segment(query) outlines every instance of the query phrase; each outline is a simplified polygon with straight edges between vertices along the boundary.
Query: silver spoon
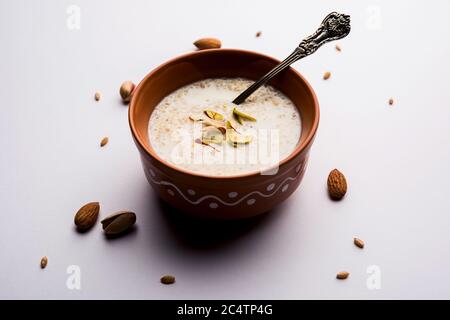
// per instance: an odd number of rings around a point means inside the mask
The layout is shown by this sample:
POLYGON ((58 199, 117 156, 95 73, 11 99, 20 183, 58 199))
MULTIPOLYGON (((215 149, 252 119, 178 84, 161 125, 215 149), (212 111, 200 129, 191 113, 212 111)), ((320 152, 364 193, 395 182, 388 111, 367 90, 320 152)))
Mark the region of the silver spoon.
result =
POLYGON ((315 52, 319 47, 328 42, 340 39, 346 37, 349 33, 351 28, 350 25, 350 16, 333 12, 327 15, 315 33, 304 39, 290 55, 278 65, 244 91, 236 98, 233 101, 233 103, 239 105, 256 90, 293 63, 315 52))

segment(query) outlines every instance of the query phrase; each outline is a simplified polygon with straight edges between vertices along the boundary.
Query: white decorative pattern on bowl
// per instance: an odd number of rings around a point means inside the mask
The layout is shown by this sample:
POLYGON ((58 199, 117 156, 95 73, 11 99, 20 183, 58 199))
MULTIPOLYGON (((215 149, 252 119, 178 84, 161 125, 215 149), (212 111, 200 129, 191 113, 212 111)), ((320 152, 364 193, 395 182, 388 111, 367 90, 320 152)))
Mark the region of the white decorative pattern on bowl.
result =
MULTIPOLYGON (((276 187, 276 183, 271 183, 264 189, 271 193, 265 194, 257 190, 255 190, 232 202, 226 201, 216 195, 210 194, 202 196, 195 200, 189 198, 188 196, 195 196, 197 192, 191 188, 187 190, 188 195, 184 194, 180 187, 171 182, 164 180, 156 181, 156 175, 153 169, 146 170, 146 175, 150 182, 154 184, 168 187, 167 192, 170 196, 175 196, 174 190, 187 202, 193 205, 198 205, 209 199, 214 200, 209 203, 210 209, 215 209, 219 207, 218 202, 226 206, 235 206, 247 199, 246 204, 250 206, 256 203, 256 199, 250 197, 253 195, 258 195, 264 198, 268 198, 274 196, 281 188, 281 192, 286 192, 289 187, 289 181, 294 181, 302 175, 306 168, 307 158, 305 161, 298 165, 296 169, 296 175, 292 177, 287 177, 276 187)), ((238 196, 238 192, 234 191, 228 192, 228 198, 233 199, 238 196)))

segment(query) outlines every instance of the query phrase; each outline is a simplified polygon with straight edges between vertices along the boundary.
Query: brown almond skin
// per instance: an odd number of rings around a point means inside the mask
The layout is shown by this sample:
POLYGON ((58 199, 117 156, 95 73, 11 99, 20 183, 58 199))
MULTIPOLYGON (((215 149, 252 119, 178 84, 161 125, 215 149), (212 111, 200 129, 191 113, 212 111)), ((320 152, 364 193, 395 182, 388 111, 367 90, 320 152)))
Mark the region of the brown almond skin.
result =
POLYGON ((48 259, 45 255, 44 257, 42 257, 40 262, 40 266, 42 269, 46 268, 46 267, 48 263, 48 259))
POLYGON ((334 168, 329 174, 327 182, 328 189, 330 197, 335 200, 339 200, 343 198, 347 191, 347 184, 345 176, 338 170, 334 168))
POLYGON ((160 280, 162 284, 171 284, 175 283, 175 277, 171 275, 164 275, 160 280))
POLYGON ((328 80, 331 76, 331 73, 327 71, 327 72, 324 73, 323 78, 324 80, 328 80))
POLYGON ((109 139, 108 137, 105 137, 101 140, 100 145, 102 147, 104 147, 107 143, 108 145, 109 139))
POLYGON ((354 242, 355 246, 357 246, 359 248, 363 249, 365 244, 364 241, 358 238, 354 238, 354 242))
POLYGON ((193 44, 200 50, 210 49, 219 48, 221 47, 221 42, 219 39, 213 38, 203 38, 194 42, 193 44))
POLYGON ((75 216, 74 221, 75 224, 80 231, 85 231, 89 229, 94 225, 97 220, 100 208, 99 202, 92 202, 85 205, 79 209, 75 216))
POLYGON ((101 221, 104 231, 107 236, 115 236, 125 232, 134 225, 136 221, 136 217, 135 213, 128 211, 119 211, 107 217, 101 221))
POLYGON ((339 272, 338 272, 336 276, 337 279, 342 280, 347 279, 349 275, 349 272, 343 271, 339 272))

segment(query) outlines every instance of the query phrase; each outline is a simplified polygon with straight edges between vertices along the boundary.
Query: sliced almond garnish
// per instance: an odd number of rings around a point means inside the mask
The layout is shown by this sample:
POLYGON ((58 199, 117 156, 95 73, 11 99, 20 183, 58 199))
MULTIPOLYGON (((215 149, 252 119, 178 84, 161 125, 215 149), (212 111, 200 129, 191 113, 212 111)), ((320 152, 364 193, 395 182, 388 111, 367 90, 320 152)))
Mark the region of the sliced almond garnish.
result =
POLYGON ((201 117, 193 115, 189 115, 189 119, 195 122, 202 121, 203 121, 205 120, 201 117))
POLYGON ((208 126, 203 128, 202 135, 202 142, 209 144, 213 143, 217 144, 221 144, 223 141, 223 136, 224 132, 221 130, 213 126, 208 126))
POLYGON ((225 121, 221 121, 210 119, 204 119, 202 123, 206 126, 212 126, 218 129, 223 133, 227 132, 226 131, 226 123, 225 121))

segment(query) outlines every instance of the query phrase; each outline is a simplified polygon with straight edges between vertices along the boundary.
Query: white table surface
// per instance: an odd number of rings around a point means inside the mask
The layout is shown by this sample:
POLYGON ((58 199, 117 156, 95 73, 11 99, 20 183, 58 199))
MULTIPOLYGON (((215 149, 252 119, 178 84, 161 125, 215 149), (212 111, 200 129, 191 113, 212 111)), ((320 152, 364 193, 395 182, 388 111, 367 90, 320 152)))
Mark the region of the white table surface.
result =
POLYGON ((92 1, 22 0, 0 2, 0 88, 2 97, 0 123, 0 196, 1 204, 0 243, 0 298, 77 299, 105 298, 170 299, 316 299, 450 298, 450 70, 448 60, 450 56, 450 1, 286 1, 183 1, 92 1), (221 39, 224 47, 251 49, 283 59, 303 37, 312 33, 326 14, 334 10, 351 14, 352 20, 351 36, 341 41, 342 53, 335 52, 334 45, 323 46, 316 54, 294 65, 315 88, 321 107, 321 121, 308 168, 299 190, 273 213, 251 221, 234 224, 206 225, 180 218, 158 201, 143 175, 138 153, 133 143, 127 121, 127 107, 121 104, 118 92, 121 82, 128 79, 138 82, 148 72, 171 57, 193 50, 192 41, 210 35, 221 39), (85 235, 73 229, 73 215, 83 203, 100 200, 102 216, 122 208, 137 212, 138 230, 122 238, 108 242, 99 225, 85 235), (326 177, 335 166, 346 174, 349 185, 348 195, 342 202, 330 202, 326 192, 326 177), (80 267, 81 290, 71 290, 66 286, 68 266, 80 267), (80 9, 80 29, 68 29, 66 11, 72 4, 80 9), (366 283, 371 265, 379 268, 380 289, 370 289, 366 283), (175 274, 177 283, 169 287, 159 284, 161 274, 175 274), (360 251, 351 241, 355 235, 365 240, 366 248, 360 251), (335 280, 335 274, 342 269, 352 273, 346 281, 335 280), (47 255, 50 263, 44 271, 38 267, 42 255, 47 255), (98 143, 105 135, 111 142, 101 150, 98 143), (92 98, 97 89, 104 95, 99 103, 92 98), (322 74, 329 69, 332 79, 323 82, 322 74), (388 106, 389 97, 395 98, 395 106, 388 106), (254 37, 260 29, 262 37, 254 37))

